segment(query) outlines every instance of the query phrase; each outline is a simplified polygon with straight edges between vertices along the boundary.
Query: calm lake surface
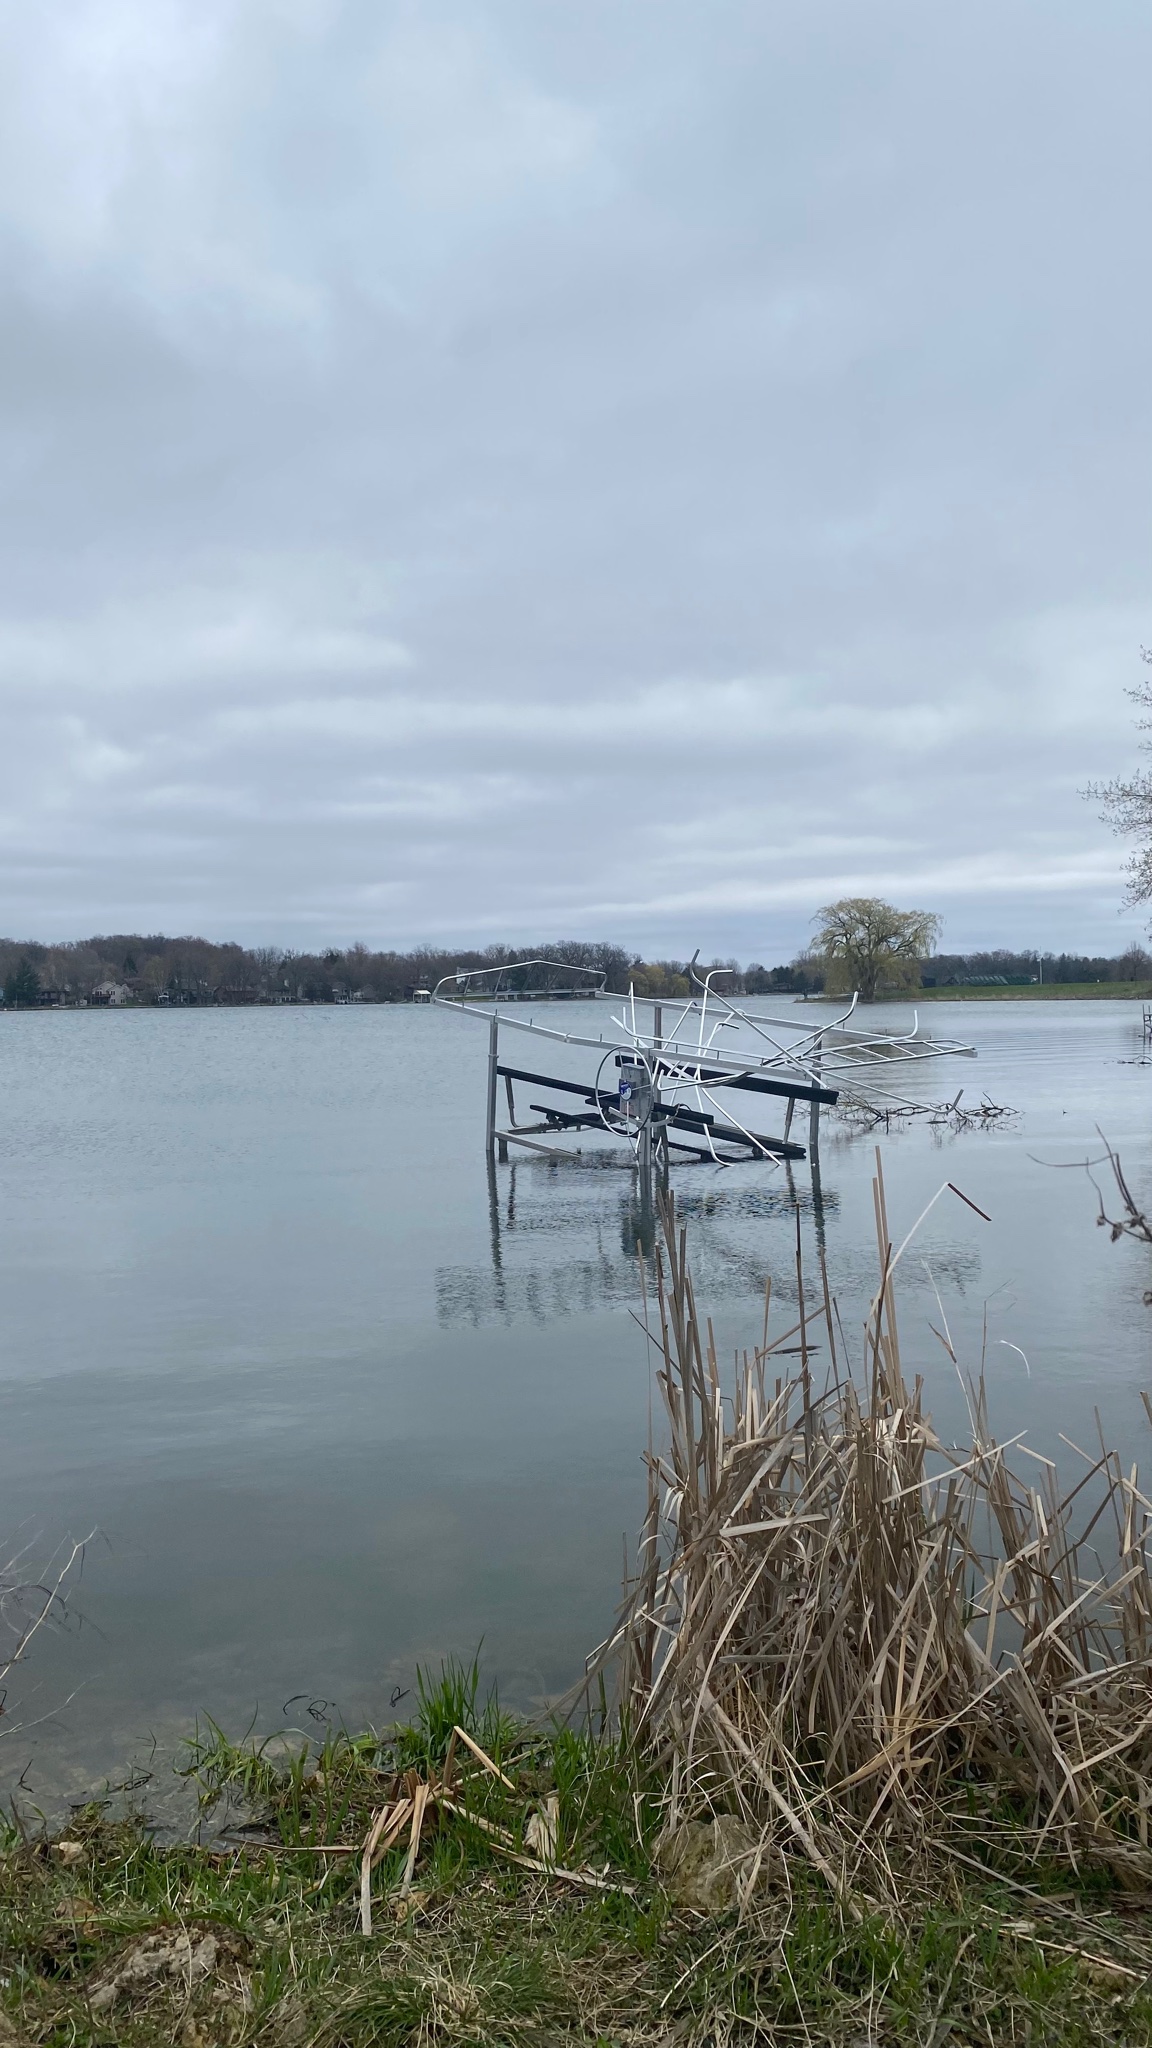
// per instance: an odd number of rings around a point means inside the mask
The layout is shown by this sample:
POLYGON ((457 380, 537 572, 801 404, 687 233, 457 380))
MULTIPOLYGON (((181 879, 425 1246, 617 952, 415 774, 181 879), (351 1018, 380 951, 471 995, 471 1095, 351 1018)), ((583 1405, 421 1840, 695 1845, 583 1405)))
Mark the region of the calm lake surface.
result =
MULTIPOLYGON (((476 1650, 508 1701, 527 1706, 565 1688, 609 1625, 642 1499, 650 1381, 639 1308, 632 1176, 593 1159, 559 1167, 527 1156, 489 1176, 482 1148, 486 1031, 473 1020, 419 1007, 315 1009, 36 1014, 0 1017, 0 1537, 41 1564, 60 1543, 93 1532, 69 1627, 44 1636, 12 1692, 0 1768, 45 1799, 174 1742, 206 1710, 233 1732, 386 1720, 420 1664, 476 1650)), ((890 1215, 898 1239, 944 1180, 952 1180, 993 1217, 987 1224, 951 1194, 938 1201, 905 1263, 900 1305, 906 1362, 923 1370, 941 1426, 960 1427, 957 1378, 928 1327, 938 1287, 958 1350, 977 1367, 985 1328, 994 1425, 1049 1452, 1104 1431, 1147 1467, 1152 1443, 1137 1391, 1152 1384, 1152 1259, 1095 1227, 1096 1197, 1083 1172, 1053 1169, 1101 1152, 1097 1126, 1120 1148, 1135 1191, 1152 1205, 1152 1067, 1144 1063, 1138 1003, 931 1005, 926 1028, 975 1043, 979 1059, 935 1062, 917 1077, 925 1100, 986 1095, 1021 1112, 1011 1124, 957 1136, 918 1124, 882 1140, 890 1215)), ((689 1229, 698 1293, 727 1345, 756 1341, 766 1275, 784 1314, 796 1298, 794 1197, 780 1169, 680 1166, 672 1177, 689 1229)), ((875 1272, 872 1139, 826 1123, 821 1150, 828 1270, 850 1340, 856 1344, 875 1272)), ((806 1166, 794 1178, 812 1276, 814 1224, 806 1166)), ((515 1064, 541 1065, 538 1048, 519 1038, 515 1064)))

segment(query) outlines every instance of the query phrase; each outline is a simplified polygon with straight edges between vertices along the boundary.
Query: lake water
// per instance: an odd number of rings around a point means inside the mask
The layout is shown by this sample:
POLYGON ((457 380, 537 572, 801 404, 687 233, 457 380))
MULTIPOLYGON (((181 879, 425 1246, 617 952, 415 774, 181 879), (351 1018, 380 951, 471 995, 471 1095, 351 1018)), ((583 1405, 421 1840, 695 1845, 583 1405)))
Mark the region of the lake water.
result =
MULTIPOLYGON (((205 1709, 232 1731, 386 1720, 420 1664, 476 1650, 510 1702, 528 1706, 565 1688, 609 1625, 642 1496, 650 1381, 639 1307, 632 1176, 591 1159, 559 1167, 527 1156, 489 1176, 482 1147, 486 1032, 472 1020, 420 1007, 36 1014, 0 1018, 0 1536, 41 1562, 63 1541, 93 1532, 68 1627, 42 1637, 11 1693, 0 1767, 35 1797, 83 1787, 127 1757, 169 1747, 205 1709)), ((944 1180, 953 1180, 993 1218, 989 1224, 950 1194, 936 1204, 904 1266, 900 1311, 906 1363, 923 1368, 939 1421, 959 1424, 957 1378, 928 1327, 938 1287, 957 1346, 977 1366, 984 1333, 997 1432, 1026 1428, 1037 1449, 1104 1430, 1147 1465, 1152 1439, 1137 1393, 1152 1381, 1150 1254, 1095 1227, 1096 1199, 1084 1173, 1053 1168, 1100 1152, 1097 1125, 1120 1148, 1135 1189, 1152 1204, 1152 1067, 1144 1064, 1138 1004, 932 1005, 928 1028, 974 1042, 979 1060, 938 1062, 917 1077, 926 1098, 987 1095, 1021 1112, 1010 1124, 958 1136, 919 1124, 883 1139, 890 1218, 899 1237, 944 1180)), ((755 1166, 674 1168, 700 1296, 725 1344, 756 1341, 766 1275, 783 1305, 795 1300, 795 1200, 814 1276, 809 1174, 755 1166)), ((827 1264, 846 1330, 855 1342, 874 1278, 873 1140, 828 1123, 821 1144, 827 1264)))

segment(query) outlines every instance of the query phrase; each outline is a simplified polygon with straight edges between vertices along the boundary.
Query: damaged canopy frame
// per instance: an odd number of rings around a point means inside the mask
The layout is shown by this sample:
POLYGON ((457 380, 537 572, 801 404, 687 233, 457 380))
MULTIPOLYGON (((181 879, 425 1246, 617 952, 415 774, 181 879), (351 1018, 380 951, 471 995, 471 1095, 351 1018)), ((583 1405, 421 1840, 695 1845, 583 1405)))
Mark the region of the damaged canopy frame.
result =
POLYGON ((808 1153, 818 1145, 820 1108, 846 1099, 891 1107, 902 1099, 886 1083, 892 1070, 945 1054, 972 1054, 973 1048, 921 1034, 916 1016, 910 1033, 851 1029, 857 998, 838 1017, 797 1030, 796 1021, 770 1017, 737 1006, 715 984, 729 969, 697 970, 697 953, 688 968, 693 993, 673 999, 608 993, 605 973, 543 958, 447 975, 435 987, 431 1001, 489 1023, 487 1147, 505 1161, 510 1143, 553 1157, 571 1156, 571 1140, 590 1132, 625 1140, 642 1172, 678 1156, 726 1166, 749 1160, 804 1160, 807 1149, 790 1137, 797 1103, 808 1106, 808 1153), (572 1079, 501 1061, 501 1030, 587 1051, 586 1079, 572 1079), (513 1006, 578 1000, 617 1005, 596 1036, 514 1013, 513 1006), (786 1107, 780 1136, 749 1128, 751 1108, 717 1100, 718 1089, 782 1101, 786 1107), (530 1100, 529 1112, 543 1121, 522 1121, 517 1112, 516 1088, 564 1100, 530 1100), (500 1081, 507 1101, 507 1124, 497 1125, 500 1081))

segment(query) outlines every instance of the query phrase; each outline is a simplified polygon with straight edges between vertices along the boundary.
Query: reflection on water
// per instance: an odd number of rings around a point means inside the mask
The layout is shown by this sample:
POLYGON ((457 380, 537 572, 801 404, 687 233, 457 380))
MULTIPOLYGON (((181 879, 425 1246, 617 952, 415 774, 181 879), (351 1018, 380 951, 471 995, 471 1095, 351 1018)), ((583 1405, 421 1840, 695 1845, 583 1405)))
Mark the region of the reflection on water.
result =
MULTIPOLYGON (((583 1161, 517 1161, 501 1167, 488 1160, 489 1259, 482 1264, 439 1266, 435 1273, 436 1315, 442 1328, 526 1319, 543 1325, 559 1317, 639 1306, 645 1290, 652 1293, 659 1220, 656 1199, 645 1199, 641 1177, 618 1161, 609 1198, 600 1161, 588 1173, 583 1161)), ((674 1181, 675 1214, 690 1233, 696 1289, 700 1299, 761 1297, 770 1276, 776 1299, 796 1304, 800 1292, 793 1255, 787 1253, 798 1217, 811 1228, 815 1257, 805 1281, 805 1300, 815 1308, 823 1298, 817 1263, 840 1209, 839 1192, 814 1176, 804 1180, 786 1167, 772 1180, 740 1180, 734 1171, 719 1185, 693 1186, 674 1181)), ((977 1249, 936 1242, 929 1273, 919 1261, 908 1268, 907 1285, 916 1290, 944 1285, 963 1294, 980 1273, 977 1249)), ((874 1276, 874 1251, 834 1245, 829 1265, 853 1297, 866 1291, 874 1276)))

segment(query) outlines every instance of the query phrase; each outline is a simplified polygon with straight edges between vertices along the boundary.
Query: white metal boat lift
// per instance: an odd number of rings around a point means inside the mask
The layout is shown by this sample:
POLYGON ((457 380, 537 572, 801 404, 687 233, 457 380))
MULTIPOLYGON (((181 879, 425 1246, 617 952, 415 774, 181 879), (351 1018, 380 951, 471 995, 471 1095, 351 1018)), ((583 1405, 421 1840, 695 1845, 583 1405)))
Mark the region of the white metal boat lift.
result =
POLYGON ((749 1160, 796 1161, 807 1153, 790 1135, 797 1103, 808 1107, 808 1154, 816 1171, 820 1109, 846 1099, 894 1107, 903 1100, 890 1084, 900 1072, 928 1058, 974 1053, 972 1047, 923 1035, 914 1016, 912 1031, 901 1034, 852 1028, 856 996, 841 1016, 797 1030, 797 1019, 772 1018, 736 1005, 714 984, 730 970, 697 971, 695 955, 689 969, 694 992, 684 999, 609 994, 603 972, 542 959, 445 976, 431 993, 432 1002, 487 1021, 489 1032, 486 1141, 489 1154, 505 1162, 510 1144, 555 1158, 571 1155, 572 1141, 592 1132, 625 1139, 643 1177, 679 1156, 726 1166, 749 1160), (586 1051, 586 1079, 568 1078, 501 1061, 500 1030, 586 1051), (604 1032, 569 1030, 515 1012, 523 1004, 557 1004, 577 1000, 616 1005, 604 1032), (775 1136, 750 1127, 750 1097, 784 1102, 783 1135, 775 1136), (529 1102, 534 1121, 519 1120, 516 1088, 563 1099, 529 1102), (716 1098, 718 1089, 739 1095, 740 1114, 716 1098), (509 1114, 503 1126, 496 1117, 502 1080, 509 1114))

